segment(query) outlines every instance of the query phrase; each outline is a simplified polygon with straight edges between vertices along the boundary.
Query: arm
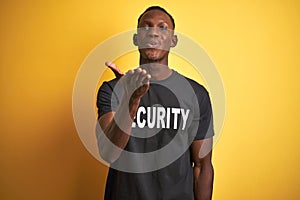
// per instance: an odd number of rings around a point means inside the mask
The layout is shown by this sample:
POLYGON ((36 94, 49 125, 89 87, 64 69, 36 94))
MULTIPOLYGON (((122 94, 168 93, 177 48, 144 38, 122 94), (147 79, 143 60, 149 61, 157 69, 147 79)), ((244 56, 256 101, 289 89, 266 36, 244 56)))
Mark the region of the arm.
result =
POLYGON ((112 148, 111 143, 123 150, 126 146, 130 137, 131 127, 132 123, 137 111, 141 97, 146 93, 149 87, 149 83, 150 75, 144 70, 138 68, 134 70, 129 70, 120 80, 124 88, 124 92, 119 105, 116 112, 109 112, 103 115, 99 119, 99 123, 102 130, 105 135, 111 142, 107 142, 103 137, 99 139, 99 148, 101 156, 103 159, 110 163, 114 162, 120 155, 121 151, 116 148, 112 148))
POLYGON ((214 173, 213 167, 211 162, 212 152, 212 138, 206 138, 208 139, 200 140, 194 140, 191 146, 192 158, 193 163, 194 161, 194 168, 193 172, 194 178, 194 192, 195 200, 209 200, 213 197, 212 196, 214 173))

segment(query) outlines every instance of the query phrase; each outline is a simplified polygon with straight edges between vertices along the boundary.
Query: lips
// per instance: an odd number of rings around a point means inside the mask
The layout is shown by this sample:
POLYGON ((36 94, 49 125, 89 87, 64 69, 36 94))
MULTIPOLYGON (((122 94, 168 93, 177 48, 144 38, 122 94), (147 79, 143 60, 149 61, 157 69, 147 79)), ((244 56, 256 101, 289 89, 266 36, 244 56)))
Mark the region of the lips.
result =
POLYGON ((149 41, 145 43, 144 47, 147 48, 159 48, 160 47, 160 43, 156 41, 149 41))

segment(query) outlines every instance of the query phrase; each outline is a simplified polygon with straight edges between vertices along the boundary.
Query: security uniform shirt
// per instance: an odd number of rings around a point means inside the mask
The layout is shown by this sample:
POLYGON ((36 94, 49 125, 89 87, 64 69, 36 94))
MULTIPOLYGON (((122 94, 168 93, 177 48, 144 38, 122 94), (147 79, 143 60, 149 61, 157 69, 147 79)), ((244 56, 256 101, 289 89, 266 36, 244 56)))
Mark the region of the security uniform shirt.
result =
MULTIPOLYGON (((151 81, 149 90, 141 99, 139 107, 134 121, 132 125, 132 132, 127 145, 117 160, 111 164, 107 178, 105 194, 105 200, 194 200, 193 185, 193 171, 191 157, 190 144, 195 140, 200 140, 214 136, 213 125, 212 110, 209 95, 205 88, 196 82, 181 75, 174 70, 171 76, 164 80, 160 81, 151 81), (132 156, 127 156, 136 153, 146 155, 138 158, 132 156)), ((108 112, 116 111, 122 94, 122 88, 116 86, 119 79, 115 79, 103 83, 98 92, 97 103, 99 117, 108 112)))

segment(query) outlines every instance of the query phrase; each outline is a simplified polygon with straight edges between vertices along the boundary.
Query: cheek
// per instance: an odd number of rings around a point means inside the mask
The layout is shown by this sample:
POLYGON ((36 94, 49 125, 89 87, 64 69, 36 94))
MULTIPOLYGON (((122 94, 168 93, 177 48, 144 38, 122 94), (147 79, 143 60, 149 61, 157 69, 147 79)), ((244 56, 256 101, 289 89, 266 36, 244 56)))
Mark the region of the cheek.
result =
POLYGON ((163 45, 166 46, 170 47, 171 43, 172 42, 170 37, 168 36, 162 36, 161 40, 163 41, 163 45))
POLYGON ((139 33, 137 36, 137 41, 141 43, 141 42, 145 41, 146 35, 146 34, 139 33))
POLYGON ((161 38, 165 41, 171 41, 172 36, 170 34, 166 33, 165 34, 161 34, 161 38))

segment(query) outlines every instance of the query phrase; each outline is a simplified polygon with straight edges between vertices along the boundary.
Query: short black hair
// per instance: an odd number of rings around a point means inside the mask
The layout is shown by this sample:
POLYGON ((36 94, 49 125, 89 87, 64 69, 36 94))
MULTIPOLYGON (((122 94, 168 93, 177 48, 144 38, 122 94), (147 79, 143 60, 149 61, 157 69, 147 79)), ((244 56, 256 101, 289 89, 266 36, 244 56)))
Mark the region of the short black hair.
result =
POLYGON ((154 10, 158 10, 163 12, 169 16, 171 20, 173 27, 174 30, 175 28, 175 23, 174 19, 170 13, 169 13, 163 8, 159 6, 152 6, 150 7, 149 7, 139 16, 138 21, 138 26, 139 24, 141 19, 144 14, 149 11, 154 10))

